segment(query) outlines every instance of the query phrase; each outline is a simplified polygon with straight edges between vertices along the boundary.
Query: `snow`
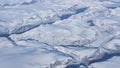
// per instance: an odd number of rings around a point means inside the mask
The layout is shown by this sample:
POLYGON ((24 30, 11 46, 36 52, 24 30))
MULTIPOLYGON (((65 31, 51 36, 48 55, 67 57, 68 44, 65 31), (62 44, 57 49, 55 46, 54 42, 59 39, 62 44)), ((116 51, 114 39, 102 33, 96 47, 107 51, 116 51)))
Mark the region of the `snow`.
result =
POLYGON ((77 0, 66 0, 64 1, 58 0, 8 0, 0 0, 0 58, 0 68, 112 68, 114 67, 119 68, 120 56, 120 13, 119 15, 120 7, 120 1, 118 0, 83 0, 85 1, 77 0))

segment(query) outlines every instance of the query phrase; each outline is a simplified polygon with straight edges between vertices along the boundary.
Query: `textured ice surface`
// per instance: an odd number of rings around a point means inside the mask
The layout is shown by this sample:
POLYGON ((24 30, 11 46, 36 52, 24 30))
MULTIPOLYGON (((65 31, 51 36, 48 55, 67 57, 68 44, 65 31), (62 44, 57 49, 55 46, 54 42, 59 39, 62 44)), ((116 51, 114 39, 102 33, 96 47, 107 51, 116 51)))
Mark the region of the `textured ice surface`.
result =
POLYGON ((112 67, 118 68, 120 67, 119 62, 120 64, 120 13, 119 15, 120 9, 120 0, 63 0, 65 1, 59 0, 0 0, 0 68, 114 68, 112 67))

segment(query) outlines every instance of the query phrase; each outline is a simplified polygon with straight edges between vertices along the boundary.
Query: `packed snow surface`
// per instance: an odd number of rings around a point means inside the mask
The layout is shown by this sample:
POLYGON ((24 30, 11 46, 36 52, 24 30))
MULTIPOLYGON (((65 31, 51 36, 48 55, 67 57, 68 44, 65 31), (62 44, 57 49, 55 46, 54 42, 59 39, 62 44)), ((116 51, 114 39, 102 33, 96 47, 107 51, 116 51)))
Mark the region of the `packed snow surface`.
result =
POLYGON ((120 68, 120 0, 0 0, 0 68, 120 68))

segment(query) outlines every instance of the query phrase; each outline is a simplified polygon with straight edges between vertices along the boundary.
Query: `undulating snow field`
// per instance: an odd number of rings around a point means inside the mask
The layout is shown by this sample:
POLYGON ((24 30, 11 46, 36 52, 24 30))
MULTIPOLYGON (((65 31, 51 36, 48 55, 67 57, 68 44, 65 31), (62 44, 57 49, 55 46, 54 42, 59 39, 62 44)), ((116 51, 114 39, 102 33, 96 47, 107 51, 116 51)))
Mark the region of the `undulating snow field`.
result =
POLYGON ((120 0, 0 0, 0 68, 120 68, 120 0))

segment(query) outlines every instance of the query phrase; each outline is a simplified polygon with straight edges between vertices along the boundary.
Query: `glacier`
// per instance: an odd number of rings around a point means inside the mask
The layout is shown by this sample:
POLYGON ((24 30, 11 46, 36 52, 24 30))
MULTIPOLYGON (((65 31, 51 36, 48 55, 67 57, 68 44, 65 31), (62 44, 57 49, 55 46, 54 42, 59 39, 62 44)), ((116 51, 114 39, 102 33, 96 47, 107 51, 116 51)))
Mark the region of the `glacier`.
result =
POLYGON ((57 0, 0 0, 0 58, 0 68, 114 68, 120 68, 120 64, 119 66, 120 60, 120 13, 119 15, 120 9, 120 0, 63 0, 65 1, 57 0))

